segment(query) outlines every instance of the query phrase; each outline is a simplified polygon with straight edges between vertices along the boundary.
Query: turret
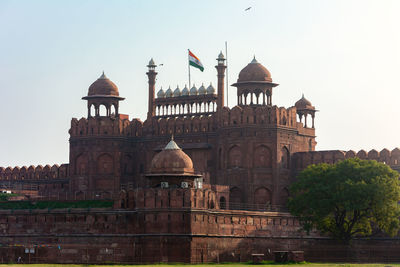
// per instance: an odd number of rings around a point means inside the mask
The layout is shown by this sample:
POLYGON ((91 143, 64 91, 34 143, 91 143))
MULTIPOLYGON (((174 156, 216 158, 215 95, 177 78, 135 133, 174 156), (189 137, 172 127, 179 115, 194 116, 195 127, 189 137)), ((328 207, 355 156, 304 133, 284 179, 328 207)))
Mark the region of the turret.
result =
POLYGON ((258 105, 264 105, 272 106, 272 88, 278 86, 278 84, 272 82, 271 73, 261 64, 254 57, 252 61, 244 68, 240 71, 239 76, 237 82, 231 85, 237 87, 238 105, 242 106, 245 105, 249 105, 253 106, 258 105))
POLYGON ((88 91, 88 95, 82 98, 83 100, 87 100, 88 112, 88 118, 94 116, 96 117, 101 116, 111 117, 112 116, 119 117, 119 101, 123 100, 125 99, 119 96, 118 87, 109 79, 105 76, 104 71, 101 76, 89 87, 88 91), (106 113, 102 115, 100 111, 102 105, 105 107, 106 113), (94 107, 94 115, 91 111, 92 107, 94 107))
POLYGON ((217 70, 218 83, 217 88, 218 92, 217 109, 218 110, 222 110, 222 108, 224 105, 224 82, 226 65, 225 64, 225 59, 223 54, 222 51, 221 51, 217 59, 218 64, 215 67, 217 70))
POLYGON ((155 117, 155 83, 157 72, 155 71, 156 65, 153 59, 152 58, 149 62, 148 66, 147 64, 148 70, 148 72, 146 73, 148 77, 149 89, 149 95, 147 119, 150 120, 154 115, 155 117))
POLYGON ((312 128, 314 128, 314 124, 315 114, 317 111, 314 106, 312 106, 311 102, 304 97, 304 94, 303 94, 301 99, 296 102, 295 105, 300 122, 302 122, 303 115, 304 117, 304 127, 307 128, 307 119, 308 115, 311 115, 312 121, 312 128))

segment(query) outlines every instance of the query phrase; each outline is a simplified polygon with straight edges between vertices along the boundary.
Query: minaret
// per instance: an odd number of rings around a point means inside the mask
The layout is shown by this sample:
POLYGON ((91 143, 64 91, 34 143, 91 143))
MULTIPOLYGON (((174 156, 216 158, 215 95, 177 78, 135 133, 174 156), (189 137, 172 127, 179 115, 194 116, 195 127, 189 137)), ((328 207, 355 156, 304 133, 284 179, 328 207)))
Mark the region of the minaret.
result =
POLYGON ((221 111, 224 105, 224 82, 226 65, 225 64, 225 59, 223 54, 222 51, 221 51, 217 59, 218 64, 219 65, 215 66, 217 70, 218 84, 217 91, 218 89, 217 111, 221 111))
POLYGON ((153 59, 154 58, 152 58, 147 66, 148 67, 148 71, 146 74, 148 75, 149 91, 149 97, 147 119, 150 120, 154 115, 155 117, 155 82, 157 73, 155 70, 156 65, 153 59))

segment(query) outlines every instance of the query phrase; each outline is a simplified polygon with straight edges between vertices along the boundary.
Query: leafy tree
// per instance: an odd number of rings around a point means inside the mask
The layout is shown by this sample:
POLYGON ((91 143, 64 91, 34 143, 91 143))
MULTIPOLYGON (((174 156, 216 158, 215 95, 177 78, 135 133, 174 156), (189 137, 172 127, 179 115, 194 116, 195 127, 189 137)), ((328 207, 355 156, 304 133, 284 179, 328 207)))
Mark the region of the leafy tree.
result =
POLYGON ((400 197, 400 190, 399 173, 393 170, 385 164, 372 160, 363 160, 356 158, 341 161, 335 164, 328 164, 324 163, 309 166, 299 174, 296 182, 291 185, 290 192, 292 197, 289 199, 288 206, 291 213, 298 217, 304 229, 308 232, 314 228, 330 235, 347 243, 356 236, 370 236, 374 230, 378 229, 392 236, 396 234, 399 228, 399 221, 400 209, 399 205, 400 197))

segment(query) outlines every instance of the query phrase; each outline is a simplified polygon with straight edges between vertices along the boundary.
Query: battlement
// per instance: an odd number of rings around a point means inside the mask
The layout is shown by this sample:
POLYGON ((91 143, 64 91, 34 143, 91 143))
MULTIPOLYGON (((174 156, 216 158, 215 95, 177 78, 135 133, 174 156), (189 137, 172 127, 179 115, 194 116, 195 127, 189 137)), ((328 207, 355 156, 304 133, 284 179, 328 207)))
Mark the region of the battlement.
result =
POLYGON ((143 122, 138 119, 132 119, 132 122, 128 119, 116 117, 117 118, 109 117, 91 117, 89 118, 83 118, 79 119, 73 118, 71 121, 71 127, 69 133, 71 137, 84 136, 141 136, 142 134, 143 122))
POLYGON ((361 150, 357 152, 351 150, 346 152, 346 151, 337 150, 323 151, 297 152, 293 156, 293 162, 295 169, 300 170, 306 168, 309 164, 327 163, 332 164, 344 159, 357 157, 361 159, 365 159, 374 160, 387 164, 396 170, 400 168, 400 148, 396 148, 391 151, 384 149, 379 152, 373 149, 368 152, 361 150))
POLYGON ((287 108, 274 106, 236 106, 231 109, 227 107, 224 107, 221 113, 222 113, 221 119, 219 122, 220 127, 237 125, 256 124, 278 125, 287 127, 296 128, 303 127, 301 123, 297 122, 296 111, 296 107, 291 107, 287 108))
POLYGON ((0 181, 8 181, 39 180, 43 180, 58 179, 67 178, 69 174, 68 168, 69 164, 63 164, 60 166, 56 164, 52 166, 46 164, 44 168, 42 165, 35 166, 32 165, 28 167, 25 166, 21 167, 15 166, 17 167, 8 167, 6 168, 0 167, 0 181))
POLYGON ((215 132, 217 127, 225 127, 251 125, 268 125, 281 126, 296 129, 303 135, 314 135, 314 128, 306 128, 302 123, 297 120, 296 107, 291 107, 287 108, 274 106, 236 106, 231 109, 224 106, 219 117, 216 112, 210 113, 183 114, 186 116, 168 116, 154 117, 150 120, 143 122, 139 119, 128 120, 123 118, 101 117, 94 117, 77 119, 73 118, 71 121, 71 127, 69 131, 71 137, 88 136, 114 136, 137 137, 148 134, 155 135, 176 135, 205 132, 215 132))
POLYGON ((172 208, 185 208, 208 209, 226 209, 229 198, 229 191, 228 186, 213 186, 205 184, 203 189, 187 189, 177 188, 173 189, 147 188, 136 190, 121 191, 119 195, 118 201, 115 202, 115 208, 132 209, 149 209, 172 208), (220 201, 221 197, 224 201, 222 207, 220 207, 220 201))

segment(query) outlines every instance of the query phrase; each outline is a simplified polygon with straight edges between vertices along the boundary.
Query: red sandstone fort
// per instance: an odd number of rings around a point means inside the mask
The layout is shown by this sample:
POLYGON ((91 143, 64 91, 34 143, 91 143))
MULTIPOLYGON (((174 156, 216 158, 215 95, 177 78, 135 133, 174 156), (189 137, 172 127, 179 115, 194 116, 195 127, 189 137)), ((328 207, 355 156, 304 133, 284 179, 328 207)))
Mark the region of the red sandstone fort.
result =
POLYGON ((59 262, 92 263, 116 262, 131 263, 156 262, 210 262, 247 261, 255 254, 263 254, 264 259, 272 259, 274 251, 304 251, 305 260, 332 260, 399 261, 400 240, 387 238, 368 240, 357 240, 351 253, 337 245, 334 241, 315 232, 308 235, 300 231, 299 221, 288 213, 285 205, 289 194, 288 188, 298 172, 310 164, 323 162, 334 163, 345 158, 356 157, 383 162, 400 171, 400 150, 364 151, 314 151, 316 146, 314 121, 317 110, 304 96, 289 108, 275 106, 272 99, 274 88, 279 85, 272 80, 271 73, 255 58, 239 72, 237 82, 232 85, 237 88, 237 105, 231 109, 224 105, 225 56, 221 52, 217 59, 217 88, 204 85, 156 91, 156 65, 152 59, 148 65, 148 113, 144 122, 120 113, 119 102, 123 100, 116 85, 103 74, 89 87, 87 96, 81 98, 87 101, 88 117, 71 120, 69 164, 0 168, 0 189, 17 193, 20 200, 39 201, 44 200, 77 202, 83 200, 112 200, 114 206, 107 208, 29 209, 0 209, 0 257, 1 262, 14 261, 20 256, 24 262, 59 262))

